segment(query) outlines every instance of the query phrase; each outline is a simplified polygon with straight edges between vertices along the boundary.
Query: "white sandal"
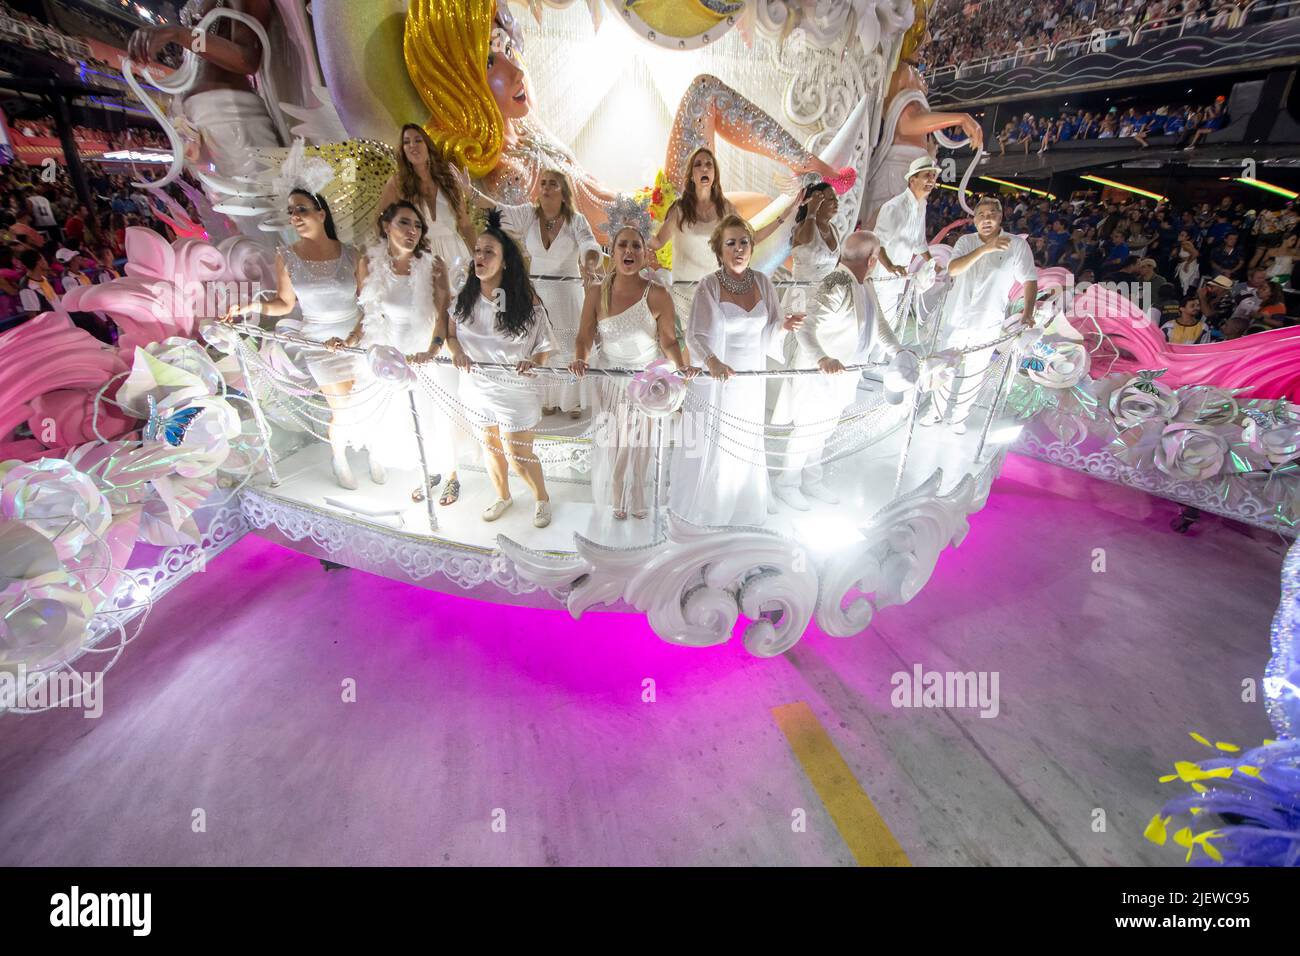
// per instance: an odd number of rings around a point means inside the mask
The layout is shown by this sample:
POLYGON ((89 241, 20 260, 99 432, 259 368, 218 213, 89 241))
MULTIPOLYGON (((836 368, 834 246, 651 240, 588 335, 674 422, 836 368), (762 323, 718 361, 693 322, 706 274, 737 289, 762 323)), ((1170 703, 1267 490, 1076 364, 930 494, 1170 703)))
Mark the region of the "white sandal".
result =
POLYGON ((533 523, 536 528, 546 528, 551 522, 552 516, 549 501, 538 501, 536 504, 533 523))
POLYGON ((482 513, 483 520, 490 522, 499 519, 512 504, 513 498, 499 498, 482 513))

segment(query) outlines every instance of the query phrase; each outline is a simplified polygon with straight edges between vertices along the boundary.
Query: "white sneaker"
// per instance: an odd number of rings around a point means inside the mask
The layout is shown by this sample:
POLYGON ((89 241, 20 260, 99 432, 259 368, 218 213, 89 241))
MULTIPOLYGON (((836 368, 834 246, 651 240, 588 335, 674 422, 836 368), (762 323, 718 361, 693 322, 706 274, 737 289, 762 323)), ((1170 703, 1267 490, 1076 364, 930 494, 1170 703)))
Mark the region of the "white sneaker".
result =
POLYGON ((385 483, 387 476, 386 470, 383 465, 371 456, 369 459, 369 473, 372 481, 376 484, 381 484, 385 483))
POLYGON ((546 528, 551 522, 552 516, 549 501, 536 501, 533 523, 536 528, 546 528))
POLYGON ((961 421, 962 422, 957 422, 951 425, 951 430, 953 434, 960 435, 966 434, 967 426, 965 422, 961 421))
POLYGON ((773 485, 772 492, 775 497, 791 508, 798 511, 808 511, 812 508, 798 487, 787 485, 773 485))
POLYGON ((359 486, 356 478, 345 455, 336 455, 332 461, 333 474, 338 485, 347 490, 356 490, 359 486))
POLYGON ((490 522, 499 519, 512 504, 513 498, 499 498, 482 513, 483 520, 490 522))
POLYGON ((840 500, 827 486, 820 482, 804 483, 800 491, 806 496, 825 503, 833 505, 839 504, 840 500))

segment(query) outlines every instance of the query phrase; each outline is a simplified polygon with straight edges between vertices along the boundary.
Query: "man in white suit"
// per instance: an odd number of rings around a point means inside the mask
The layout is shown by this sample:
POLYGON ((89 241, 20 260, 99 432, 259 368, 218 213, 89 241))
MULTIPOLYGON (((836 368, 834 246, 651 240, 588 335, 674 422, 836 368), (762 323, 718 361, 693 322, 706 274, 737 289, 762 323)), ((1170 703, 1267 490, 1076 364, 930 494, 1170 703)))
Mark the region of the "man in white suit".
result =
POLYGON ((809 511, 808 496, 834 505, 839 499, 822 482, 824 447, 844 410, 854 402, 861 373, 844 367, 864 362, 874 345, 880 344, 890 356, 899 348, 870 283, 866 281, 877 264, 881 243, 872 232, 858 231, 848 236, 842 243, 839 264, 817 285, 804 324, 795 332, 796 348, 791 368, 817 368, 821 374, 795 376, 787 379, 773 416, 773 424, 791 423, 792 429, 783 451, 773 453, 773 496, 795 510, 809 511))

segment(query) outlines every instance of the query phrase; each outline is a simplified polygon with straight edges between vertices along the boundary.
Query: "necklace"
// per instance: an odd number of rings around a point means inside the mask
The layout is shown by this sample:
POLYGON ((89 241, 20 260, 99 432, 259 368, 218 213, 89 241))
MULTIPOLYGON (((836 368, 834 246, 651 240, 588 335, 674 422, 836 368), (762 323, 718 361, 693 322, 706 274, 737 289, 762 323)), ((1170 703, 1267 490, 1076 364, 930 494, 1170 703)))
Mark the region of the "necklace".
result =
POLYGON ((745 295, 752 291, 754 284, 754 274, 752 269, 747 268, 741 277, 737 278, 732 276, 728 269, 718 269, 717 275, 724 290, 733 295, 745 295))

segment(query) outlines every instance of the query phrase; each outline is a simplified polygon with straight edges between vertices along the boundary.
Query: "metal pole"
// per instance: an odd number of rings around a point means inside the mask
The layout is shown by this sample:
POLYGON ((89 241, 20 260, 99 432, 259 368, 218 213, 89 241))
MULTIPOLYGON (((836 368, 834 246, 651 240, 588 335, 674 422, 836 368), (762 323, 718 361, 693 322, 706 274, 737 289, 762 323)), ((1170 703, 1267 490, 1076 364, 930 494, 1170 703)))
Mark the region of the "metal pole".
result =
POLYGON ((418 386, 412 385, 408 391, 410 405, 422 476, 422 485, 430 526, 430 531, 435 532, 439 529, 434 507, 434 490, 429 487, 430 483, 425 450, 415 390, 418 386))
POLYGON ((269 428, 264 417, 252 380, 247 362, 244 355, 244 342, 240 339, 236 344, 235 352, 242 376, 247 389, 247 393, 259 431, 265 447, 268 472, 272 487, 278 486, 280 481, 275 464, 269 428))
POLYGON ((1006 362, 995 398, 989 409, 981 434, 975 458, 976 462, 980 461, 993 420, 1000 412, 1002 404, 1002 397, 1006 388, 1008 378, 1015 364, 1016 350, 1013 345, 1008 351, 1006 358, 1006 362))

